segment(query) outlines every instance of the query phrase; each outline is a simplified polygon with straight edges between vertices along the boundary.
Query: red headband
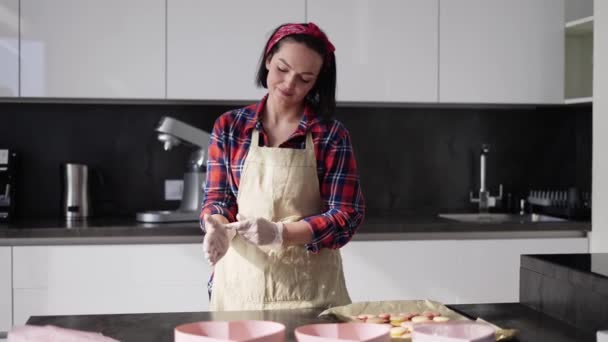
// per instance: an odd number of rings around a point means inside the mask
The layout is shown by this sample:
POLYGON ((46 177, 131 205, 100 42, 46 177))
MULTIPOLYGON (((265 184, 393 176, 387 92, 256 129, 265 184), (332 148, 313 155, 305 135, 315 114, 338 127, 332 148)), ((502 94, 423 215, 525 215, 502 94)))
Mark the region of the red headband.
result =
POLYGON ((325 58, 328 58, 335 49, 334 45, 330 42, 326 35, 313 23, 309 22, 308 24, 286 24, 280 27, 270 39, 266 50, 265 55, 268 56, 268 54, 275 45, 282 39, 287 36, 297 34, 302 34, 311 36, 319 39, 324 42, 326 49, 326 54, 325 58))

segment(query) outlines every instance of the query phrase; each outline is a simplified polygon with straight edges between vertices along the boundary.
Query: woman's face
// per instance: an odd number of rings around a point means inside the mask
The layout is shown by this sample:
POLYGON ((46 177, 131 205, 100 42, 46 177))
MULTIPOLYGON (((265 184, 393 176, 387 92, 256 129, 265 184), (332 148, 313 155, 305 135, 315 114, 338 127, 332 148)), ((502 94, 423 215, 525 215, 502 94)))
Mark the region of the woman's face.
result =
POLYGON ((309 48, 304 44, 292 41, 283 41, 278 50, 271 58, 266 60, 266 68, 268 69, 267 84, 270 98, 274 101, 286 106, 300 105, 306 96, 315 84, 323 62, 322 57, 315 51, 309 48))

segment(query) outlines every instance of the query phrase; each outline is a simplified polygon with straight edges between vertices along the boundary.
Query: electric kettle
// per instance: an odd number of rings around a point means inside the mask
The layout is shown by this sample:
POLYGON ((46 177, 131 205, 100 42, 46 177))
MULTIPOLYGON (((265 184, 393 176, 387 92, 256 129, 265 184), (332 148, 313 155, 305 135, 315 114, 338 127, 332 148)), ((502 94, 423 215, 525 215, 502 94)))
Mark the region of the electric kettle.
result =
POLYGON ((63 181, 62 202, 62 214, 69 220, 76 220, 88 218, 90 207, 89 182, 89 170, 87 165, 68 163, 62 166, 63 181))

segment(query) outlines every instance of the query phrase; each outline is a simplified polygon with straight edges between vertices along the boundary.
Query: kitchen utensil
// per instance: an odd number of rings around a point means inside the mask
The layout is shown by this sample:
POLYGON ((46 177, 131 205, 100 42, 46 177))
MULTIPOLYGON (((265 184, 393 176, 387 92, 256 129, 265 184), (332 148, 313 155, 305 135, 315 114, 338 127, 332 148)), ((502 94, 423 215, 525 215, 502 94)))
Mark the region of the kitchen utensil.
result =
POLYGON ((0 222, 6 222, 11 220, 15 212, 15 201, 16 169, 15 161, 16 159, 16 154, 13 150, 5 149, 0 149, 0 222))
POLYGON ((412 342, 495 342, 495 330, 490 324, 471 322, 449 322, 447 323, 427 323, 417 324, 413 326, 412 338, 412 342))
POLYGON ((205 172, 206 166, 206 161, 205 157, 211 135, 207 132, 170 117, 163 117, 156 128, 158 135, 158 140, 162 142, 165 150, 167 151, 181 144, 196 148, 191 154, 187 164, 187 170, 184 174, 183 193, 180 205, 177 210, 155 210, 140 212, 136 214, 136 221, 150 223, 173 222, 199 221, 200 209, 203 197, 203 189, 206 176, 205 172))
POLYGON ((452 310, 440 302, 429 300, 401 300, 397 301, 385 301, 363 302, 357 302, 342 306, 333 307, 322 312, 319 316, 330 315, 335 316, 345 322, 351 322, 353 316, 357 316, 361 314, 370 314, 377 315, 381 313, 396 313, 417 312, 421 313, 427 311, 440 313, 443 316, 448 317, 452 320, 463 320, 470 321, 468 318, 452 310))
POLYGON ((329 323, 327 324, 313 324, 301 326, 295 329, 296 340, 300 342, 333 342, 355 341, 378 342, 390 342, 390 326, 385 324, 351 323, 329 323))
POLYGON ((279 323, 267 321, 242 320, 244 321, 210 321, 189 323, 176 327, 174 331, 174 342, 207 342, 231 341, 268 342, 283 342, 285 339, 285 326, 279 323))
POLYGON ((591 213, 591 208, 585 197, 586 192, 581 192, 577 187, 571 187, 566 190, 530 190, 527 200, 530 205, 530 211, 547 214, 574 220, 589 220, 591 213))
POLYGON ((89 170, 87 165, 69 163, 63 165, 63 187, 62 210, 65 217, 69 220, 75 220, 87 218, 89 215, 90 206, 89 191, 89 170))

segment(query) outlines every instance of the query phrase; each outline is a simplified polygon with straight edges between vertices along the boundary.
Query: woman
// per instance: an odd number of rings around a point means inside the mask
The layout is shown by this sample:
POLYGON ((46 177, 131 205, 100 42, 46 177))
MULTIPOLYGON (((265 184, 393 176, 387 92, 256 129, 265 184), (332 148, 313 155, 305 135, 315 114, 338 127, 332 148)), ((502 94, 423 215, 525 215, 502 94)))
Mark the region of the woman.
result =
POLYGON ((324 307, 348 304, 350 300, 345 284, 339 249, 351 239, 364 217, 364 200, 348 131, 342 124, 330 118, 335 108, 336 66, 333 46, 324 33, 314 23, 302 24, 286 24, 278 27, 267 41, 258 71, 257 84, 268 89, 268 93, 259 103, 225 113, 215 122, 208 154, 207 177, 200 224, 206 232, 203 244, 206 257, 213 266, 211 310, 249 310, 324 307))

